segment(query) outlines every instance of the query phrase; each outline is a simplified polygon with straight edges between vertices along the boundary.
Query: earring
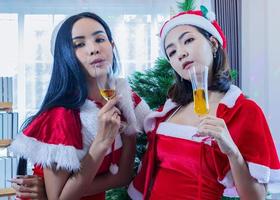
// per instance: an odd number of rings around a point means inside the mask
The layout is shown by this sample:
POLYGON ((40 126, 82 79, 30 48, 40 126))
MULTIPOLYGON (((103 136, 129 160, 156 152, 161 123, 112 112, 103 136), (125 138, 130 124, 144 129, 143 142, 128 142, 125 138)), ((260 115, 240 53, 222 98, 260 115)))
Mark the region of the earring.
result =
POLYGON ((217 54, 218 47, 217 49, 217 47, 213 47, 213 57, 216 58, 217 54))
POLYGON ((181 82, 183 82, 183 78, 181 76, 181 82))
POLYGON ((215 59, 217 55, 216 53, 218 52, 215 50, 214 49, 213 56, 215 59))

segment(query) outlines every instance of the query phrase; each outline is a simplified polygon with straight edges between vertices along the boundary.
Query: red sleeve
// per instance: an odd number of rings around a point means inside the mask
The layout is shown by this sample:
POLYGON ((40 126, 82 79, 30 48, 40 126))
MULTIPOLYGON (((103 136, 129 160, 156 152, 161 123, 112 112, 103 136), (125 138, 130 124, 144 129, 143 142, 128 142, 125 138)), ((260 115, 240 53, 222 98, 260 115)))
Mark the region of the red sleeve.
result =
POLYGON ((57 107, 44 112, 38 116, 23 130, 23 134, 19 134, 10 147, 10 149, 14 154, 28 159, 32 163, 44 167, 49 167, 54 165, 59 169, 63 169, 71 172, 79 170, 80 166, 80 161, 84 156, 86 152, 83 148, 81 129, 81 125, 78 111, 74 111, 70 109, 66 109, 61 107, 57 107))
POLYGON ((132 92, 132 97, 134 104, 134 108, 136 108, 139 103, 140 103, 142 99, 133 91, 132 92))
MULTIPOLYGON (((226 113, 223 117, 227 125, 229 131, 234 141, 242 155, 248 166, 251 175, 259 181, 257 182, 263 183, 276 182, 274 181, 280 182, 280 166, 279 159, 277 153, 267 122, 263 113, 259 106, 253 101, 249 100, 245 98, 240 98, 234 107, 230 109, 228 108, 224 108, 224 112, 220 112, 220 114, 226 113)), ((226 168, 230 169, 228 164, 223 172, 227 171, 226 168)))
POLYGON ((53 108, 47 111, 42 113, 35 119, 31 123, 28 127, 23 130, 23 132, 26 136, 34 138, 39 141, 50 144, 57 144, 70 145, 80 149, 82 148, 81 125, 78 111, 75 111, 61 107, 56 107, 58 108, 53 108))

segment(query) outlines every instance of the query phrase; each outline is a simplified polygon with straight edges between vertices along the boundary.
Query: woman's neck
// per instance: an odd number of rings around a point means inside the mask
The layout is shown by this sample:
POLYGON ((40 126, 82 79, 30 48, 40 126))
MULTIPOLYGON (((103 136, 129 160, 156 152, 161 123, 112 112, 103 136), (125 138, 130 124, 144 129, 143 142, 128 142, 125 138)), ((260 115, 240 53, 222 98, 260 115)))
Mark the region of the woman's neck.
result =
POLYGON ((219 103, 225 95, 225 93, 222 93, 218 91, 210 91, 209 89, 208 93, 208 97, 209 103, 219 103))

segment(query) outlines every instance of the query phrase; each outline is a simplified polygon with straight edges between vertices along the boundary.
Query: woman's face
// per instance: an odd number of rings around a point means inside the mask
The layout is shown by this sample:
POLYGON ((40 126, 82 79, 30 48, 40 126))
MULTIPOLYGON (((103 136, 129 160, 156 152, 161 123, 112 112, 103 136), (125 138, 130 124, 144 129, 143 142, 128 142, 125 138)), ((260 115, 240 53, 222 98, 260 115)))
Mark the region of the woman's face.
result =
MULTIPOLYGON (((195 27, 187 25, 180 25, 172 29, 167 35, 165 39, 165 50, 171 64, 174 70, 183 78, 187 80, 191 80, 190 79, 187 69, 191 67, 194 63, 198 63, 201 65, 205 65, 209 67, 209 75, 211 72, 213 61, 213 46, 210 41, 205 38, 195 27)), ((213 43, 218 42, 213 38, 210 39, 213 40, 213 43)))
POLYGON ((111 67, 113 60, 113 45, 111 41, 110 42, 103 26, 98 22, 90 18, 82 18, 74 23, 72 30, 72 38, 73 44, 75 51, 75 53, 78 59, 82 64, 87 74, 87 76, 92 78, 105 75, 108 67, 111 67), (95 69, 97 66, 98 70, 95 69))

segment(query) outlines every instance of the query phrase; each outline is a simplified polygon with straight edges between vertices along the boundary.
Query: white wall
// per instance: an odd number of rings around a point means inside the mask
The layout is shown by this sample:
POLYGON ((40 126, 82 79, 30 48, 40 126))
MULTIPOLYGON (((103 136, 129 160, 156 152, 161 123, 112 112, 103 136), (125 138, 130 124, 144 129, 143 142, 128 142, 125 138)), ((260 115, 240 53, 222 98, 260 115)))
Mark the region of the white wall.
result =
POLYGON ((279 13, 280 4, 280 0, 243 0, 242 3, 242 88, 246 95, 255 100, 262 108, 266 116, 275 142, 278 148, 278 155, 280 155, 280 11, 279 13))

